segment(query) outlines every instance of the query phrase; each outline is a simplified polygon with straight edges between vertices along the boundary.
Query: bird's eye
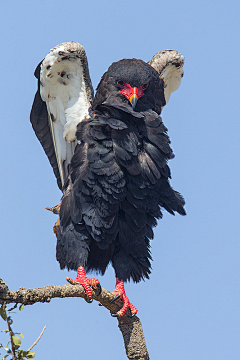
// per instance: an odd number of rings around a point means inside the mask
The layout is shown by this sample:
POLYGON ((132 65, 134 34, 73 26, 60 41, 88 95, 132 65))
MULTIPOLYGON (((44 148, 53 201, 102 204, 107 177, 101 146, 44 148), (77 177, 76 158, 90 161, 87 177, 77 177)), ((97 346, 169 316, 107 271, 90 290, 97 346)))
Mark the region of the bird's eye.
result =
POLYGON ((121 87, 124 85, 124 81, 120 80, 117 80, 117 84, 121 87))
POLYGON ((142 87, 143 90, 146 90, 148 88, 148 84, 143 84, 142 87))

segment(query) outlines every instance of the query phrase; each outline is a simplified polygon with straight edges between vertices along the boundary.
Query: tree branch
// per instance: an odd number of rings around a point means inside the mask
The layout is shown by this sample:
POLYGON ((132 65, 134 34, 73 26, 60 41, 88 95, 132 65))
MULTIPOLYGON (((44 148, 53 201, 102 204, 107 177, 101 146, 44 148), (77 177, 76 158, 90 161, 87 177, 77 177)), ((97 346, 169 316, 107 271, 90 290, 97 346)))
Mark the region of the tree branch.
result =
MULTIPOLYGON (((59 286, 57 285, 48 285, 42 288, 36 288, 32 289, 20 288, 16 291, 9 290, 7 286, 1 278, 0 280, 0 304, 6 303, 21 303, 25 305, 31 305, 38 302, 50 302, 52 298, 81 297, 87 299, 84 289, 81 285, 75 285, 67 284, 59 286)), ((130 360, 149 360, 149 356, 146 345, 140 319, 136 316, 130 318, 131 312, 128 310, 127 314, 120 318, 118 318, 118 325, 123 337, 127 356, 130 360)), ((102 288, 101 294, 97 295, 98 290, 92 289, 93 299, 99 302, 112 313, 115 314, 121 307, 121 301, 119 300, 110 303, 110 301, 114 299, 114 295, 110 292, 102 288)))

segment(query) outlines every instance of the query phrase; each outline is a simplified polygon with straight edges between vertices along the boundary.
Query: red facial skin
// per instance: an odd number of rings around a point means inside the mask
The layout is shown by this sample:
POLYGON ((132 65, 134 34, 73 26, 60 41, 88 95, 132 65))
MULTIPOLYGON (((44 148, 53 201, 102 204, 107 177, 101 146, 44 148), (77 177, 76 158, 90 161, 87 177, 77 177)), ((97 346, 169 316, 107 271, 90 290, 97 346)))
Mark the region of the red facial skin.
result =
POLYGON ((74 280, 69 277, 66 278, 67 281, 72 284, 81 284, 84 288, 87 295, 89 299, 92 299, 92 291, 90 286, 96 288, 99 283, 100 283, 98 279, 92 278, 87 278, 85 272, 85 270, 83 266, 82 266, 77 269, 77 275, 76 280, 74 280))
POLYGON ((134 315, 139 311, 130 303, 130 302, 127 296, 126 295, 124 287, 124 283, 121 279, 121 282, 117 277, 116 279, 116 286, 112 294, 117 295, 115 296, 119 295, 123 302, 123 307, 118 311, 116 315, 119 317, 122 317, 126 312, 129 307, 133 316, 134 315))
POLYGON ((145 84, 138 87, 133 87, 133 88, 127 83, 119 80, 117 83, 120 88, 119 92, 125 96, 130 102, 132 104, 134 98, 138 99, 137 100, 144 95, 144 90, 148 87, 145 84))

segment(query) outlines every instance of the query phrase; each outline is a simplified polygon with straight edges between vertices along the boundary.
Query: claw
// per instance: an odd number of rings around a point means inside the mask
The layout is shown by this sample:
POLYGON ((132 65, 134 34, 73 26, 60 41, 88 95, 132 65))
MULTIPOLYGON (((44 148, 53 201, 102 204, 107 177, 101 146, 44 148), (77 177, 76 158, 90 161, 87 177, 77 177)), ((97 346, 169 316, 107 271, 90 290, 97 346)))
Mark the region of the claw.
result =
POLYGON ((120 316, 118 315, 120 314, 116 313, 117 314, 111 313, 111 316, 114 317, 118 318, 120 316))
POLYGON ((68 277, 66 277, 66 279, 70 284, 74 285, 77 283, 75 281, 68 277))
POLYGON ((120 298, 120 294, 116 295, 110 302, 111 304, 116 301, 116 300, 120 298))
POLYGON ((137 315, 135 314, 137 313, 132 313, 131 315, 127 315, 128 317, 132 318, 137 315))
POLYGON ((93 301, 93 299, 88 299, 90 298, 85 299, 84 297, 84 300, 88 303, 92 303, 93 301))
POLYGON ((129 304, 132 316, 130 317, 134 317, 137 313, 138 311, 135 306, 134 307, 132 303, 131 303, 129 304))

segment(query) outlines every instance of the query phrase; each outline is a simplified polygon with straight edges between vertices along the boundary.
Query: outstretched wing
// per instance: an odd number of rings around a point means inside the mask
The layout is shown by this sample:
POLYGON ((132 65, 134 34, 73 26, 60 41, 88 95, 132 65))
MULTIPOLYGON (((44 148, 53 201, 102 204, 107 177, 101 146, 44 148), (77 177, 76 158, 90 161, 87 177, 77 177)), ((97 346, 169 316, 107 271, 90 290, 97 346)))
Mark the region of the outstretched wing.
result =
POLYGON ((168 103, 171 93, 177 90, 179 87, 184 73, 182 68, 184 64, 184 56, 175 50, 167 49, 168 50, 163 50, 157 53, 148 63, 158 72, 160 77, 164 83, 164 93, 166 104, 168 103))
POLYGON ((38 89, 36 93, 31 112, 30 119, 34 130, 53 168, 60 189, 62 189, 68 175, 69 166, 76 144, 76 130, 77 124, 87 117, 89 117, 89 109, 91 108, 93 95, 93 88, 90 79, 86 54, 83 46, 76 42, 65 42, 54 47, 36 69, 35 75, 38 80, 38 89))

